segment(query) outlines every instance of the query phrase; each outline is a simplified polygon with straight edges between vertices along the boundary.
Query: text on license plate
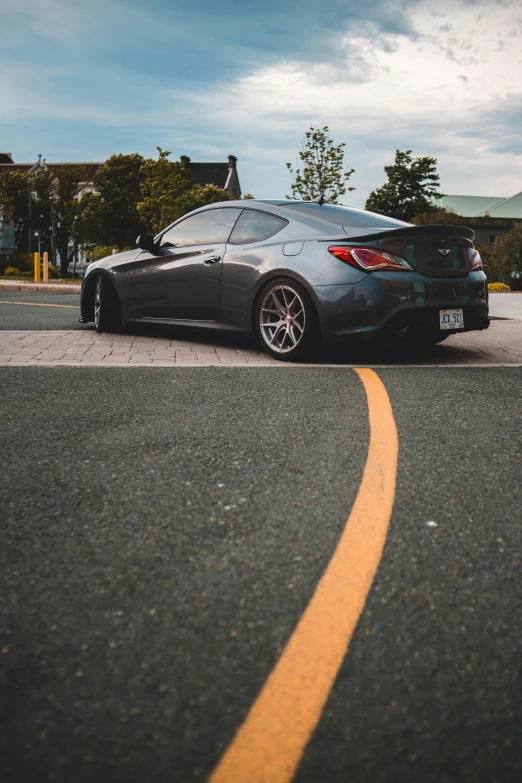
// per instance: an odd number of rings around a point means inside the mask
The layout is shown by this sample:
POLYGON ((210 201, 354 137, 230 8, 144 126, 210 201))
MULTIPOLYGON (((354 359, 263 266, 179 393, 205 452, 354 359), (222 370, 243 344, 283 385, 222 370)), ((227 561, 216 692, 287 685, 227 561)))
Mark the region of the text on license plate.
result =
POLYGON ((439 310, 440 322, 440 330, 455 329, 464 329, 463 309, 451 309, 449 310, 439 310))

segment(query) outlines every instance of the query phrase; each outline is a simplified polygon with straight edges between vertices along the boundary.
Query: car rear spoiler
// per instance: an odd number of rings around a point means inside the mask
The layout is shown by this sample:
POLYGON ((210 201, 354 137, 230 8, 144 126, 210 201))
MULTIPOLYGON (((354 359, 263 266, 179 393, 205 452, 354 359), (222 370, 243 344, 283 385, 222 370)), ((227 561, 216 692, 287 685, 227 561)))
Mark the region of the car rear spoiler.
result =
POLYGON ((414 225, 407 227, 401 227, 394 229, 365 234, 359 234, 350 236, 346 234, 342 239, 326 241, 339 241, 341 242, 352 241, 357 243, 365 241, 374 241, 379 239, 406 236, 413 236, 423 234, 435 234, 456 236, 473 241, 475 233, 472 229, 462 226, 438 224, 418 226, 414 225))

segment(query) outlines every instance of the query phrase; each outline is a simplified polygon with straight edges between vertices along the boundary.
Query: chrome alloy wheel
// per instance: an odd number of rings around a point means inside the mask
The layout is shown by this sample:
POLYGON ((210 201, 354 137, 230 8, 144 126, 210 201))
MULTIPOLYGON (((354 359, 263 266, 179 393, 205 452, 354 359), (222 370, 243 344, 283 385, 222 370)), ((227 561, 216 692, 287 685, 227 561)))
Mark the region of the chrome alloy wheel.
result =
POLYGON ((259 324, 261 335, 271 350, 277 353, 287 353, 295 349, 299 344, 304 333, 306 320, 305 307, 299 295, 290 287, 286 285, 277 285, 266 293, 263 299, 259 313, 259 324))
POLYGON ((100 283, 101 279, 99 276, 96 285, 95 293, 94 306, 94 316, 95 328, 98 329, 100 325, 101 299, 101 290, 100 292, 101 285, 100 283))

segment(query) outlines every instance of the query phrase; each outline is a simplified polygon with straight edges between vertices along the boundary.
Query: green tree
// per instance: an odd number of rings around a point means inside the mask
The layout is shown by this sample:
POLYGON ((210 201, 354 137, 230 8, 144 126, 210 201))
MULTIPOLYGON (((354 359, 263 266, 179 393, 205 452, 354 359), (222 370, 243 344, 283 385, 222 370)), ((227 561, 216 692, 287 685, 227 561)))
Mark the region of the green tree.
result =
POLYGON ((187 170, 181 162, 173 162, 168 159, 171 153, 158 147, 158 160, 149 159, 144 162, 142 169, 143 178, 141 185, 142 200, 137 204, 137 210, 149 233, 155 234, 188 212, 208 204, 229 200, 229 196, 225 191, 214 185, 192 185, 187 170))
POLYGON ((483 259, 486 273, 491 281, 503 282, 515 289, 519 289, 522 275, 522 222, 513 228, 503 237, 497 240, 493 246, 489 248, 487 253, 483 259))
POLYGON ((383 186, 371 192, 365 206, 368 210, 399 219, 409 221, 417 214, 431 212, 434 208, 432 201, 443 196, 439 191, 439 177, 436 171, 436 159, 429 156, 413 158, 411 150, 403 151, 397 150, 394 164, 384 168, 389 180, 383 186))
POLYGON ((303 166, 294 170, 291 163, 287 162, 286 166, 293 178, 293 183, 291 187, 292 195, 287 198, 294 198, 298 197, 303 200, 311 200, 322 196, 324 200, 333 203, 338 203, 338 199, 348 191, 353 191, 355 187, 347 187, 346 184, 354 170, 344 171, 344 142, 336 146, 329 136, 329 129, 327 125, 322 128, 311 126, 305 134, 305 138, 298 155, 303 166))
POLYGON ((31 185, 34 198, 33 223, 41 232, 40 238, 43 246, 51 247, 51 227, 54 226, 54 245, 60 256, 59 267, 61 274, 67 274, 68 263, 76 257, 83 237, 80 229, 82 225, 82 212, 86 204, 82 195, 84 184, 88 176, 84 166, 72 164, 66 164, 60 167, 46 168, 31 178, 31 185), (69 247, 72 242, 73 248, 71 253, 69 247))
POLYGON ((411 222, 416 225, 436 225, 440 224, 455 225, 464 225, 464 218, 456 213, 455 211, 443 207, 439 208, 435 208, 428 211, 418 214, 411 218, 411 222))
POLYGON ((158 160, 149 159, 145 161, 142 168, 143 178, 141 185, 141 200, 137 206, 137 210, 149 233, 155 234, 180 216, 180 199, 185 196, 191 187, 189 176, 187 171, 181 162, 173 162, 168 159, 171 153, 158 147, 158 160))
MULTIPOLYGON (((16 249, 17 253, 30 251, 37 246, 33 236, 37 231, 39 235, 39 247, 52 253, 53 246, 60 254, 60 271, 66 275, 69 258, 69 246, 71 242, 76 249, 80 240, 77 229, 84 202, 80 197, 87 175, 84 167, 80 165, 68 164, 58 167, 47 167, 34 174, 16 172, 1 172, 0 177, 0 202, 9 215, 15 222, 15 232, 16 249)), ((56 255, 50 259, 56 264, 56 255)))
POLYGON ((87 194, 91 196, 85 204, 85 239, 90 244, 104 244, 122 246, 134 245, 137 235, 144 229, 142 218, 138 211, 138 204, 142 199, 142 188, 144 177, 144 158, 136 153, 126 155, 120 154, 113 155, 103 164, 99 168, 94 178, 95 194, 87 194))
POLYGON ((110 216, 110 210, 106 206, 98 193, 88 191, 81 196, 81 208, 77 217, 75 228, 78 240, 81 245, 88 250, 99 244, 103 244, 107 235, 112 236, 110 216))
POLYGON ((2 171, 0 175, 0 202, 6 222, 12 218, 15 222, 15 243, 17 252, 27 252, 31 249, 30 224, 33 202, 30 179, 26 173, 17 171, 2 171))
POLYGON ((110 255, 114 253, 120 252, 121 248, 115 245, 111 245, 107 246, 103 245, 99 245, 89 250, 86 254, 88 258, 90 263, 97 261, 110 255))
POLYGON ((230 200, 228 193, 224 190, 213 184, 203 186, 199 185, 195 185, 189 188, 186 192, 181 194, 175 202, 173 206, 172 216, 169 222, 172 222, 183 215, 191 211, 213 203, 230 200))

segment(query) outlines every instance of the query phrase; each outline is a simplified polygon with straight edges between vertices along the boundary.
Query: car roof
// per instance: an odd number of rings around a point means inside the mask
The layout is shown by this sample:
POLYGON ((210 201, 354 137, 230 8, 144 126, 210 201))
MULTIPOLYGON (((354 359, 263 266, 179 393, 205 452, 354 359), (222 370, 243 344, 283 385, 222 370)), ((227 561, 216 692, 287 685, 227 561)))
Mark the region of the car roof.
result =
POLYGON ((263 210, 308 226, 322 232, 325 223, 339 228, 352 235, 390 230, 412 226, 407 222, 368 211, 340 204, 334 204, 326 202, 322 204, 316 201, 281 199, 245 199, 232 201, 215 203, 205 208, 226 207, 237 207, 263 210))

